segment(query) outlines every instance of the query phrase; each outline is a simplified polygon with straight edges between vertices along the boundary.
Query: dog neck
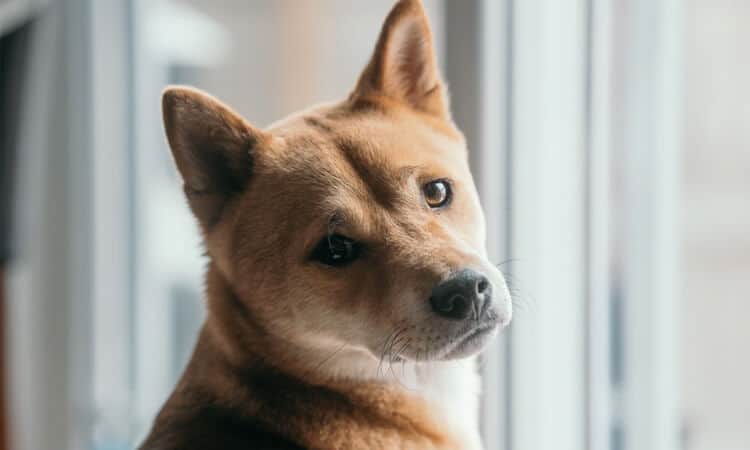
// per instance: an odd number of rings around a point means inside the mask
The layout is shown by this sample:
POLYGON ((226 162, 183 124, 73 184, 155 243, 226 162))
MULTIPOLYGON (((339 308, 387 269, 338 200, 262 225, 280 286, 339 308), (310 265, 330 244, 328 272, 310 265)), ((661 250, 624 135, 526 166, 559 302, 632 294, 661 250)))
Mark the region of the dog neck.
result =
POLYGON ((299 349, 299 353, 288 351, 291 344, 271 335, 250 317, 240 301, 215 267, 210 267, 207 277, 209 315, 191 364, 186 376, 215 384, 216 374, 199 375, 201 365, 194 362, 211 354, 210 359, 222 361, 206 366, 213 372, 221 365, 225 385, 217 390, 217 395, 231 393, 231 402, 237 405, 238 391, 248 396, 246 404, 255 406, 242 414, 253 416, 273 433, 294 434, 288 438, 313 448, 411 448, 482 449, 478 428, 478 395, 480 382, 473 360, 421 363, 406 361, 396 363, 379 361, 355 349, 299 349), (284 417, 282 422, 274 422, 273 417, 284 417), (345 439, 336 446, 330 443, 345 439), (319 430, 340 430, 323 433, 319 430), (296 430, 293 424, 301 424, 296 430))

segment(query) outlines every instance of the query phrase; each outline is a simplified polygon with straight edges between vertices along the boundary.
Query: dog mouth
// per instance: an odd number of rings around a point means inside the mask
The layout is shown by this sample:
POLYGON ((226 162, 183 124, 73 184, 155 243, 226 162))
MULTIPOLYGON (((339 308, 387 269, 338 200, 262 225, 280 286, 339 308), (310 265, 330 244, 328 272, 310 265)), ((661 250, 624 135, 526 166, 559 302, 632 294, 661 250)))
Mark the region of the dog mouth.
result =
POLYGON ((478 320, 466 320, 463 324, 451 323, 444 321, 435 323, 431 326, 422 328, 413 324, 400 327, 387 341, 386 348, 380 359, 394 363, 399 363, 411 361, 417 363, 457 360, 474 356, 481 352, 488 342, 510 323, 510 312, 504 313, 493 307, 489 307, 478 320))
POLYGON ((470 356, 481 350, 490 339, 499 329, 500 322, 493 321, 478 325, 454 339, 446 347, 444 355, 439 359, 443 360, 449 360, 462 358, 470 356))
POLYGON ((410 339, 411 345, 407 345, 399 352, 390 353, 389 359, 393 364, 412 360, 416 362, 443 361, 459 359, 469 357, 479 352, 485 345, 498 331, 501 327, 501 322, 496 320, 488 320, 477 324, 451 336, 444 336, 438 344, 434 339, 427 337, 427 341, 432 341, 433 346, 432 350, 426 346, 422 347, 414 339, 410 339), (415 347, 422 348, 414 356, 415 347))

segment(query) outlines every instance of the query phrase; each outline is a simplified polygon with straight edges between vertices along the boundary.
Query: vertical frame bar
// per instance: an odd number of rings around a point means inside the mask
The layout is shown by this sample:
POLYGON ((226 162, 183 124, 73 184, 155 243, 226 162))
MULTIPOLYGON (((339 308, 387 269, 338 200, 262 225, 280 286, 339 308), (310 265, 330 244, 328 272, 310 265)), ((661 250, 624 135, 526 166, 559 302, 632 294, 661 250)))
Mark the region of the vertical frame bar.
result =
POLYGON ((586 24, 588 3, 584 0, 561 2, 553 0, 527 0, 514 3, 513 20, 514 24, 512 74, 513 82, 512 137, 512 249, 514 276, 522 280, 527 301, 518 308, 514 319, 512 342, 512 448, 528 450, 579 450, 585 446, 586 424, 586 369, 585 338, 587 237, 584 232, 587 216, 586 168, 587 48, 586 24))
MULTIPOLYGON (((490 258, 497 263, 502 271, 508 274, 508 257, 510 248, 510 134, 511 85, 510 66, 512 43, 511 9, 513 1, 481 0, 480 5, 480 18, 479 22, 480 38, 479 44, 480 56, 479 73, 480 103, 478 157, 473 168, 476 175, 479 190, 484 202, 488 231, 487 245, 490 258)), ((486 351, 483 358, 483 387, 485 395, 482 407, 482 426, 486 448, 499 449, 509 449, 511 440, 510 415, 510 391, 511 384, 509 367, 511 332, 509 328, 486 351)))
POLYGON ((30 52, 29 39, 32 27, 27 23, 7 33, 0 25, 0 450, 9 449, 9 415, 8 374, 10 367, 7 358, 7 348, 11 343, 7 331, 7 317, 8 301, 5 282, 6 267, 10 264, 14 251, 14 246, 11 234, 12 221, 15 215, 13 211, 15 187, 19 180, 16 179, 18 152, 19 111, 23 100, 22 95, 28 75, 27 57, 30 52))
POLYGON ((614 122, 623 124, 617 148, 622 165, 621 211, 628 211, 619 220, 622 224, 621 278, 623 287, 624 359, 625 374, 623 390, 624 448, 631 450, 674 450, 679 448, 679 414, 677 400, 677 351, 676 332, 678 313, 676 293, 678 267, 677 198, 679 160, 681 65, 680 51, 682 16, 681 2, 677 0, 633 0, 621 6, 620 50, 617 74, 621 98, 614 122))
MULTIPOLYGON (((45 298, 51 294, 50 289, 64 291, 64 287, 50 276, 59 255, 53 255, 52 261, 44 255, 50 236, 45 224, 61 227, 60 219, 52 221, 45 206, 45 198, 52 184, 58 182, 58 177, 49 177, 45 165, 45 150, 51 145, 54 104, 53 99, 59 50, 62 46, 57 44, 61 26, 59 15, 45 14, 32 24, 29 51, 28 79, 22 93, 22 104, 19 113, 18 161, 16 195, 24 195, 24 202, 15 202, 13 238, 16 246, 15 258, 8 271, 8 297, 14 300, 8 304, 9 373, 12 439, 14 448, 21 450, 51 449, 51 434, 68 439, 68 425, 50 419, 66 414, 66 389, 50 389, 46 375, 62 370, 64 383, 66 368, 58 358, 43 358, 43 350, 58 352, 65 357, 65 338, 48 327, 50 309, 45 307, 45 298), (41 429, 36 426, 40 423, 46 425, 41 429)), ((60 310, 66 303, 64 294, 50 310, 65 317, 65 312, 60 310)))
POLYGON ((91 143, 89 134, 90 118, 90 82, 89 35, 87 0, 70 0, 53 3, 36 18, 32 26, 29 76, 20 113, 20 161, 17 194, 24 197, 16 212, 15 237, 19 245, 18 257, 11 270, 9 320, 12 412, 13 448, 23 450, 80 449, 88 447, 92 417, 90 387, 90 317, 91 233, 90 184, 91 143))
POLYGON ((93 448, 128 448, 131 431, 132 363, 131 359, 132 323, 132 206, 130 190, 132 173, 131 154, 132 127, 130 106, 132 97, 129 4, 124 0, 98 0, 90 3, 92 78, 92 118, 91 137, 95 151, 92 156, 93 259, 91 283, 92 295, 92 382, 91 387, 95 421, 91 426, 93 448))
MULTIPOLYGON (((91 384, 92 376, 92 341, 91 334, 92 314, 91 287, 93 244, 90 238, 93 230, 92 186, 93 150, 90 130, 92 125, 91 52, 90 0, 68 0, 62 4, 65 49, 64 53, 65 81, 64 95, 60 102, 64 119, 59 125, 65 127, 67 154, 66 161, 51 167, 65 168, 66 197, 63 201, 67 223, 67 259, 66 264, 68 272, 67 343, 67 358, 68 396, 69 438, 67 444, 69 449, 85 449, 91 445, 91 428, 93 417, 91 384)), ((57 153, 54 145, 46 150, 52 160, 57 153)))
POLYGON ((612 423, 610 368, 610 353, 612 349, 610 315, 610 199, 611 189, 610 166, 610 99, 611 95, 610 76, 611 40, 611 0, 587 0, 588 5, 587 24, 588 37, 587 92, 587 188, 587 220, 586 231, 588 236, 586 262, 587 285, 586 340, 586 379, 587 393, 586 416, 586 449, 593 450, 611 448, 610 435, 612 423))

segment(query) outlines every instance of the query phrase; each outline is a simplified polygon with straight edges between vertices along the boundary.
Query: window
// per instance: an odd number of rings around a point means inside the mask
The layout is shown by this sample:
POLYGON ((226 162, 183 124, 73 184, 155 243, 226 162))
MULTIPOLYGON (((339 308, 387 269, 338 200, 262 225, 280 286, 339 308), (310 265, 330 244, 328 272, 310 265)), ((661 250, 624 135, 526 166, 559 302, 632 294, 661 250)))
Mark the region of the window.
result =
POLYGON ((480 96, 479 104, 504 102, 501 114, 467 117, 481 123, 480 174, 484 176, 485 202, 503 235, 497 259, 504 260, 517 296, 516 317, 498 356, 490 354, 487 385, 500 384, 501 388, 489 389, 488 403, 504 402, 505 410, 484 416, 485 432, 492 448, 559 449, 672 449, 681 448, 676 362, 677 280, 679 273, 677 245, 677 199, 681 121, 680 7, 674 2, 543 1, 480 3, 479 60, 492 70, 480 88, 495 92, 494 97, 480 96), (500 51, 489 42, 497 42, 500 25, 505 24, 500 51), (496 162, 488 170, 483 157, 496 162), (504 157, 490 155, 504 148, 504 157))
MULTIPOLYGON (((750 368, 745 359, 750 227, 747 207, 749 70, 742 45, 750 39, 750 9, 741 2, 706 0, 465 0, 424 0, 431 16, 441 63, 451 89, 454 117, 467 136, 472 164, 489 224, 489 252, 507 275, 515 301, 514 324, 483 355, 482 429, 487 450, 738 450, 747 448, 750 390, 745 386, 750 368)), ((58 448, 104 450, 132 448, 143 436, 188 359, 204 314, 201 283, 203 260, 197 228, 186 207, 163 134, 158 99, 165 84, 190 83, 221 97, 254 123, 265 124, 312 103, 341 97, 353 86, 391 2, 320 0, 112 0, 61 2, 14 1, 33 19, 28 28, 28 73, 22 90, 15 177, 14 254, 8 273, 9 359, 15 447, 24 450, 58 448)), ((12 14, 0 6, 0 25, 12 14)))

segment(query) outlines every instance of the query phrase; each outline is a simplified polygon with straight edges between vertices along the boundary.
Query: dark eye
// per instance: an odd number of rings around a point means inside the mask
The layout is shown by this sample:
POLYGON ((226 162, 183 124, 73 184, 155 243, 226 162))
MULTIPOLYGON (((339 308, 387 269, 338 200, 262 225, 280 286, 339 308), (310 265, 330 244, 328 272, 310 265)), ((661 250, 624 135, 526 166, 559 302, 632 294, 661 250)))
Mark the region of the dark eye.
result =
POLYGON ((445 206, 450 202, 452 194, 451 187, 448 181, 444 180, 435 180, 425 184, 423 187, 423 191, 426 203, 432 208, 439 208, 445 206))
POLYGON ((312 259, 329 266, 340 267, 347 265, 357 259, 361 251, 361 245, 355 241, 342 235, 333 234, 323 238, 315 248, 311 256, 312 259))

